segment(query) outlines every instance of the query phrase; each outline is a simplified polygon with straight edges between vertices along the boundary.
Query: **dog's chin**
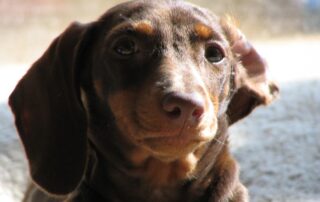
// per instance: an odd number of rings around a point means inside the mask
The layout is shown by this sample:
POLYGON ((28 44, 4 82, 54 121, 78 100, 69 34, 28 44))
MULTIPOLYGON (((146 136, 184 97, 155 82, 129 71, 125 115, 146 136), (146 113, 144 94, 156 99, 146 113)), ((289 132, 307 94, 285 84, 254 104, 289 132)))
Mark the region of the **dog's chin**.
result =
POLYGON ((168 162, 176 160, 184 157, 198 149, 202 145, 212 140, 216 134, 217 128, 216 123, 210 127, 207 127, 201 130, 182 130, 181 133, 160 136, 152 137, 149 136, 139 141, 141 143, 140 145, 150 152, 154 157, 162 161, 168 162))

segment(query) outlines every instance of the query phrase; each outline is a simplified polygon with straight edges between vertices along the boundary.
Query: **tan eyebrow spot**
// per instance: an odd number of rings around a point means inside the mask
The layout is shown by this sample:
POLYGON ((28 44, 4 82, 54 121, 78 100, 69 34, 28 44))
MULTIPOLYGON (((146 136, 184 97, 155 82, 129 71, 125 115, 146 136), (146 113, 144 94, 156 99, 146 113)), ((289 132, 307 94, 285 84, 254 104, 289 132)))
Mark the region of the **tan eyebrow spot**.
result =
POLYGON ((203 39, 208 39, 212 37, 213 32, 211 28, 203 24, 199 23, 197 23, 194 28, 195 34, 199 37, 203 39))
POLYGON ((146 21, 140 21, 142 22, 138 22, 134 25, 134 29, 138 32, 142 33, 143 34, 150 35, 154 34, 154 29, 150 22, 146 21))

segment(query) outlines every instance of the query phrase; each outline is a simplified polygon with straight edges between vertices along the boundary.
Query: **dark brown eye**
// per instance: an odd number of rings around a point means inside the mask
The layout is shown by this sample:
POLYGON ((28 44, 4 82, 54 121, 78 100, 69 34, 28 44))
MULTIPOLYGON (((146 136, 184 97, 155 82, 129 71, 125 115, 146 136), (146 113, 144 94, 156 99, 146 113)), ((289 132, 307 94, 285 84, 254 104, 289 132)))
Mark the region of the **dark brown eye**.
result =
POLYGON ((205 52, 205 56, 207 60, 211 63, 217 63, 224 59, 225 56, 223 51, 222 51, 221 47, 216 44, 211 44, 207 46, 205 52))
POLYGON ((125 38, 118 40, 115 44, 113 49, 118 55, 126 57, 131 56, 137 52, 138 50, 136 43, 131 39, 129 38, 125 38))

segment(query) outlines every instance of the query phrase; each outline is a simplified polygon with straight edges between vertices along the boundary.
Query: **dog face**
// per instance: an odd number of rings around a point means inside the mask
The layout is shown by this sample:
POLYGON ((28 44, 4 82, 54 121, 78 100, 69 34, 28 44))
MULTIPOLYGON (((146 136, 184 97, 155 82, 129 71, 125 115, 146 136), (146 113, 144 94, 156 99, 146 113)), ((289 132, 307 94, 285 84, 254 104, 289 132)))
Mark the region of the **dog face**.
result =
POLYGON ((200 145, 213 139, 216 133, 218 116, 224 112, 224 108, 230 97, 230 85, 234 82, 231 75, 236 62, 218 18, 188 4, 173 3, 174 5, 135 3, 123 12, 116 11, 117 15, 112 16, 112 23, 100 40, 102 45, 99 56, 94 59, 93 70, 93 79, 96 92, 105 105, 109 106, 116 119, 116 123, 122 134, 138 145, 149 151, 158 158, 169 160, 185 155, 193 151, 200 145))
POLYGON ((106 144, 120 142, 111 134, 117 134, 131 144, 163 162, 172 161, 197 151, 200 146, 214 139, 219 126, 219 118, 227 115, 231 124, 246 116, 258 105, 270 103, 278 89, 266 76, 266 63, 236 27, 224 20, 219 19, 208 11, 183 2, 169 0, 158 3, 151 1, 134 1, 122 4, 111 9, 96 21, 85 25, 74 23, 61 34, 21 80, 10 97, 9 103, 15 116, 15 122, 29 161, 32 178, 41 187, 51 193, 61 195, 72 192, 82 179, 87 161, 88 130, 90 139, 100 151, 120 152, 106 144), (114 118, 109 123, 100 117, 110 116, 114 118), (110 131, 111 128, 120 132, 110 131), (96 126, 93 122, 101 123, 96 126))

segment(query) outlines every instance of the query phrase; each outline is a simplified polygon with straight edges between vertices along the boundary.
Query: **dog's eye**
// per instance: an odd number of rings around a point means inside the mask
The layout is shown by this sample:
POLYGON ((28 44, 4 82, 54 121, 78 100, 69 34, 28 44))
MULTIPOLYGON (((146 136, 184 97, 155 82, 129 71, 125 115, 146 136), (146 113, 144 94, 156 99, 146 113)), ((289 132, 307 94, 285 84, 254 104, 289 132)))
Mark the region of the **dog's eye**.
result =
POLYGON ((114 50, 118 55, 123 56, 130 56, 134 54, 138 51, 136 43, 131 39, 127 38, 124 38, 117 41, 114 46, 114 50))
POLYGON ((223 50, 216 44, 209 44, 206 48, 205 52, 205 56, 208 61, 212 63, 216 63, 219 62, 224 59, 225 56, 223 50))

